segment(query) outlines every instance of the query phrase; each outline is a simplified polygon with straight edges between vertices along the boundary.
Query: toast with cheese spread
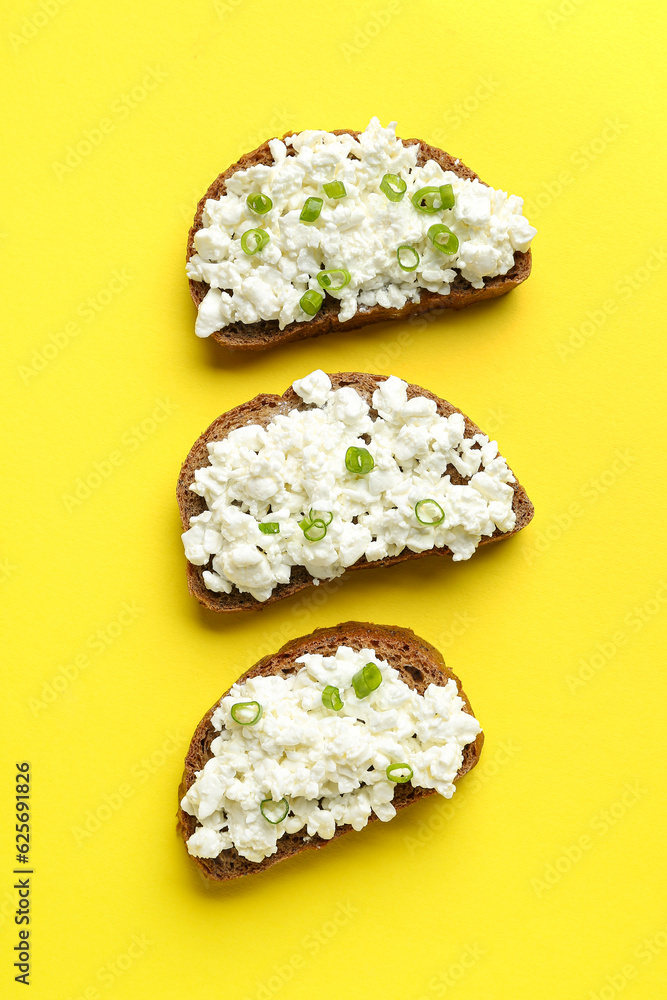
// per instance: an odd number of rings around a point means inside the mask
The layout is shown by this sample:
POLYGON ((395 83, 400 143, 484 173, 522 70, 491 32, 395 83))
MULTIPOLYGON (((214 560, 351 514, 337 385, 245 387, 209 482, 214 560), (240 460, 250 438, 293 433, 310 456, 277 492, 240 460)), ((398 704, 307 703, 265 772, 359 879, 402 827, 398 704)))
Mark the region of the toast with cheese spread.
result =
POLYGON ((390 820, 397 810, 436 792, 450 799, 457 781, 478 763, 484 736, 457 677, 449 670, 438 650, 408 629, 349 621, 291 641, 247 671, 206 714, 197 727, 188 750, 179 795, 178 830, 196 864, 208 880, 223 881, 261 871, 300 852, 323 847, 332 840, 377 819, 390 820))
POLYGON ((522 200, 490 187, 458 159, 418 139, 397 139, 393 124, 384 130, 375 118, 364 132, 351 131, 287 133, 282 139, 269 140, 221 173, 201 198, 188 236, 186 266, 192 298, 198 310, 196 333, 235 350, 261 350, 292 341, 439 309, 456 309, 505 294, 527 279, 531 269, 530 243, 535 233, 522 214, 522 200))
POLYGON ((223 613, 259 609, 344 572, 394 564, 432 554, 462 560, 470 557, 478 545, 509 537, 530 523, 534 506, 491 440, 462 412, 430 391, 396 378, 356 372, 332 374, 317 371, 293 384, 282 396, 262 394, 218 417, 194 444, 182 466, 177 485, 189 590, 207 609, 223 613))

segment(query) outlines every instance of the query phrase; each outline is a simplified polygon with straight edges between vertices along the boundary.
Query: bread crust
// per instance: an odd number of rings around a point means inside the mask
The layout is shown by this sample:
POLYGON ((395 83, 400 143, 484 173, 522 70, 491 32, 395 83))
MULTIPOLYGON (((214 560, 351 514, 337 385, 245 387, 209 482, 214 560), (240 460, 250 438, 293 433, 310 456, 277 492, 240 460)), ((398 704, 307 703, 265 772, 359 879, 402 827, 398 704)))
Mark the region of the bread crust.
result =
MULTIPOLYGON (((265 427, 278 413, 287 414, 291 409, 310 409, 290 386, 282 396, 262 394, 218 417, 195 442, 182 466, 177 485, 177 499, 184 532, 190 527, 190 518, 207 510, 205 500, 188 489, 195 479, 195 470, 208 465, 207 443, 224 438, 233 429, 256 423, 265 427)), ((234 588, 230 594, 216 593, 207 589, 203 580, 204 566, 195 566, 186 561, 188 589, 203 606, 220 614, 261 609, 314 585, 314 579, 303 566, 293 566, 289 583, 277 585, 268 600, 261 602, 248 593, 242 593, 234 588)), ((333 389, 351 386, 369 403, 372 417, 378 415, 371 402, 374 391, 388 376, 354 372, 329 374, 333 389)), ((513 506, 516 516, 515 528, 507 533, 497 530, 492 536, 483 538, 480 545, 511 536, 527 525, 533 517, 534 509, 522 485, 516 480, 512 485, 514 491, 513 506)), ((390 566, 408 560, 434 555, 452 556, 451 550, 446 546, 415 553, 406 549, 399 555, 371 562, 363 556, 345 572, 379 566, 390 566)), ((445 400, 418 385, 408 384, 407 397, 424 396, 436 402, 438 414, 444 417, 462 412, 445 400)), ((469 438, 483 431, 463 413, 465 424, 465 436, 469 438)), ((450 465, 446 470, 455 485, 468 481, 450 465)))
MULTIPOLYGON (((289 641, 276 653, 263 658, 240 677, 237 683, 242 683, 252 677, 292 673, 301 668, 293 661, 306 653, 332 655, 340 645, 347 645, 356 650, 371 647, 379 658, 386 659, 408 685, 422 694, 431 683, 444 686, 450 678, 455 681, 466 712, 475 715, 458 678, 446 665, 440 651, 409 629, 351 621, 332 627, 318 629, 306 636, 289 641)), ((235 849, 225 850, 215 859, 192 858, 206 878, 213 881, 224 881, 259 872, 302 851, 322 848, 331 842, 316 836, 305 838, 303 830, 295 834, 287 834, 278 840, 277 852, 257 863, 242 858, 235 849)), ((181 810, 180 801, 195 780, 196 774, 211 756, 210 743, 219 733, 212 728, 210 720, 219 703, 219 698, 198 724, 186 755, 184 771, 180 786, 177 829, 185 842, 196 828, 196 819, 181 810)), ((435 790, 415 787, 408 783, 396 786, 393 803, 397 811, 425 796, 435 794, 435 790)), ((457 781, 477 764, 485 737, 480 732, 474 742, 465 746, 462 765, 453 780, 457 781)), ((337 827, 333 840, 351 831, 351 825, 337 827)), ((376 814, 371 814, 369 822, 377 820, 376 814)))
MULTIPOLYGON (((420 302, 408 302, 400 309, 379 306, 361 307, 350 320, 338 322, 339 301, 327 295, 320 311, 311 321, 290 323, 280 331, 278 321, 260 321, 251 324, 233 323, 211 335, 212 339, 232 350, 265 350, 277 345, 339 331, 343 331, 379 322, 400 319, 435 309, 460 309, 477 302, 506 294, 527 279, 531 272, 532 258, 530 248, 527 252, 515 251, 514 264, 507 274, 485 279, 483 288, 475 289, 459 273, 451 285, 449 294, 444 295, 420 289, 420 302)), ((186 262, 195 253, 194 236, 202 226, 203 210, 207 199, 218 199, 226 193, 226 182, 233 173, 260 164, 273 165, 273 159, 268 140, 255 150, 246 154, 216 178, 198 203, 193 223, 188 236, 186 262)), ((422 166, 430 159, 436 160, 444 171, 450 170, 462 178, 481 180, 476 173, 444 151, 415 138, 402 140, 405 146, 417 145, 419 149, 417 165, 422 166)), ((199 306, 209 288, 207 284, 189 279, 190 292, 195 305, 199 306)), ((348 134, 356 138, 360 135, 358 130, 333 130, 335 135, 348 134)), ((287 155, 294 155, 294 149, 287 147, 287 155)), ((283 139, 295 133, 287 132, 283 139)))

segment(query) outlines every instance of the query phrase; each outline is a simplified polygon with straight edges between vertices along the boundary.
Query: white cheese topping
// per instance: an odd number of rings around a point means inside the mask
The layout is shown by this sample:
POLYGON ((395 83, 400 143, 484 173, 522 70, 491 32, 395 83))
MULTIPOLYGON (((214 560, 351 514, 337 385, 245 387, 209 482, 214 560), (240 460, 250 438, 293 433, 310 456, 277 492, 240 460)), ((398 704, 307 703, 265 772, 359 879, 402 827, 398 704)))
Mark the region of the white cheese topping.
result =
POLYGON ((350 283, 340 292, 329 293, 340 300, 339 322, 351 319, 356 312, 376 305, 400 308, 409 300, 419 301, 421 288, 446 295, 458 271, 474 288, 483 288, 483 278, 506 274, 514 264, 514 252, 527 250, 536 231, 522 215, 523 200, 443 170, 434 159, 417 168, 418 145, 405 146, 395 135, 395 122, 383 129, 376 117, 359 137, 308 130, 283 140, 274 139, 269 143, 274 165, 259 164, 233 173, 226 182, 226 195, 206 201, 200 230, 194 236, 196 252, 187 263, 187 276, 211 286, 200 306, 195 332, 204 338, 232 323, 277 320, 281 329, 293 321, 302 322, 312 319, 300 308, 300 298, 307 289, 322 291, 315 277, 321 269, 346 268, 351 274, 350 283), (433 215, 417 211, 410 197, 422 187, 452 184, 455 207, 433 215), (426 234, 433 223, 444 223, 459 237, 458 251, 450 256, 435 248, 426 234), (242 234, 258 227, 269 233, 268 245, 249 257, 241 247, 242 234), (408 185, 402 200, 391 202, 379 187, 386 173, 399 175, 408 185), (421 258, 416 270, 408 273, 398 265, 396 251, 403 243, 414 247, 421 258), (322 197, 324 204, 318 219, 308 224, 298 219, 307 197, 322 197), (253 214, 246 202, 248 195, 258 193, 270 197, 274 207, 264 215, 253 214), (334 200, 324 193, 323 184, 342 180, 347 194, 334 200), (296 155, 287 155, 287 143, 296 155))
POLYGON ((305 829, 306 835, 331 839, 338 825, 349 824, 357 831, 365 827, 372 812, 384 822, 396 815, 392 802, 395 785, 385 771, 391 764, 407 764, 412 770, 412 786, 434 789, 447 799, 455 793, 454 779, 463 761, 463 748, 481 732, 477 720, 465 711, 455 681, 449 679, 444 686, 431 684, 421 696, 401 679, 398 671, 368 648, 357 651, 341 645, 333 657, 310 653, 295 660, 304 667, 286 676, 259 676, 234 685, 215 710, 210 723, 220 735, 211 742, 212 755, 180 803, 185 812, 196 817, 198 825, 186 844, 191 855, 212 859, 233 846, 242 857, 256 863, 276 852, 280 837, 305 829), (377 665, 383 678, 379 687, 364 699, 358 698, 352 685, 352 676, 369 663, 377 665), (230 714, 235 702, 253 700, 262 706, 262 715, 255 725, 239 725, 230 714), (266 798, 277 803, 285 798, 290 809, 283 821, 275 825, 266 820, 259 807, 266 798), (344 705, 339 712, 323 707, 322 692, 328 684, 338 688, 344 705))
MULTIPOLYGON (((319 370, 294 383, 294 389, 310 407, 275 416, 265 428, 254 423, 232 431, 222 440, 208 444, 209 465, 197 470, 190 489, 205 499, 208 509, 190 519, 190 528, 182 536, 186 558, 194 565, 211 567, 203 571, 204 584, 212 591, 230 593, 233 587, 265 602, 278 584, 290 582, 291 566, 304 566, 315 580, 335 578, 364 556, 370 562, 397 555, 407 548, 414 553, 448 545, 455 561, 469 559, 483 536, 513 530, 516 518, 512 507, 514 479, 495 443, 480 433, 466 439, 463 415, 439 416, 435 402, 420 395, 408 400, 405 381, 391 375, 373 394, 373 406, 379 414, 373 420, 367 402, 350 386, 333 391, 328 375, 319 370), (345 457, 348 447, 366 448, 375 462, 368 475, 356 475, 346 470, 345 457), (313 511, 332 516, 324 538, 310 542, 299 523, 313 511), (434 527, 420 523, 414 507, 421 499, 435 499, 444 513, 444 520, 434 527), (446 470, 451 465, 467 482, 454 485, 446 470), (262 534, 260 521, 279 525, 277 533, 262 534)), ((436 520, 437 508, 421 519, 436 520)))

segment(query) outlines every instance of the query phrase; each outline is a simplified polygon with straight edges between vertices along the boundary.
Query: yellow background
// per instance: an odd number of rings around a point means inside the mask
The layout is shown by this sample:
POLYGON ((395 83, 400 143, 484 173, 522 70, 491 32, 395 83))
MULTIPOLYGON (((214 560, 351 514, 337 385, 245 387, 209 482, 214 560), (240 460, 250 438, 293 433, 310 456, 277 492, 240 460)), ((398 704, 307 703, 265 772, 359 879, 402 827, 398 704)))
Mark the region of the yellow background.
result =
POLYGON ((665 83, 664 4, 590 0, 457 4, 409 0, 324 4, 250 0, 96 3, 20 0, 4 8, 0 38, 5 64, 1 218, 5 507, 0 548, 6 652, 0 835, 1 989, 22 996, 12 977, 13 761, 29 759, 34 772, 33 998, 224 996, 236 998, 568 998, 656 998, 667 969, 667 913, 659 877, 665 761, 663 661, 659 645, 667 595, 657 542, 665 521, 664 431, 659 424, 667 263, 664 224, 665 145, 659 93, 665 83), (535 503, 536 519, 522 534, 457 566, 436 559, 355 575, 342 585, 233 619, 205 614, 187 594, 174 488, 180 460, 214 416, 262 391, 278 391, 314 368, 395 373, 452 400, 493 436, 535 503), (194 313, 184 275, 185 239, 196 201, 219 171, 267 137, 295 128, 363 127, 373 114, 460 157, 488 182, 525 197, 527 217, 538 226, 532 278, 507 298, 420 324, 381 325, 247 357, 194 338, 194 313), (409 626, 439 647, 462 679, 487 736, 483 756, 450 803, 427 799, 396 819, 217 891, 202 886, 174 832, 176 790, 189 737, 201 716, 241 671, 291 637, 352 618, 409 626))

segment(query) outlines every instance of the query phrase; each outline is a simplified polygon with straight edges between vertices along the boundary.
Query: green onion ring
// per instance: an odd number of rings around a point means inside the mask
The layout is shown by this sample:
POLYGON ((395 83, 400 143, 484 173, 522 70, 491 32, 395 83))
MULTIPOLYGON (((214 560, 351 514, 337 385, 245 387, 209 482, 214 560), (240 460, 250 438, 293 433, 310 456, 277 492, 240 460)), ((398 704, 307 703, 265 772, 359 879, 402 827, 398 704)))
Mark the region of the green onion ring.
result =
POLYGON ((386 769, 386 775, 389 780, 395 783, 407 783, 413 776, 413 769, 406 763, 392 763, 386 769), (407 770, 410 774, 399 776, 394 776, 394 772, 403 770, 407 770))
POLYGON ((270 211, 273 206, 273 202, 269 196, 259 193, 254 193, 247 196, 247 205, 255 214, 262 215, 270 211))
POLYGON ((416 249, 412 245, 404 244, 397 248, 396 254, 398 263, 402 270, 409 272, 414 271, 418 266, 420 262, 420 258, 416 249), (402 252, 411 254, 414 262, 410 267, 401 261, 401 252, 402 252))
POLYGON ((262 250, 270 240, 269 234, 264 229, 248 229, 241 237, 241 245, 243 252, 249 255, 253 255, 262 250))
POLYGON ((324 298, 325 297, 315 290, 308 289, 301 298, 299 303, 302 310, 310 316, 315 316, 319 311, 322 305, 324 298))
POLYGON ((406 181, 397 175, 388 173, 384 175, 380 184, 381 191, 385 194, 389 201, 394 202, 398 202, 402 200, 406 191, 407 187, 406 181))
POLYGON ((286 798, 276 801, 272 799, 264 799, 260 804, 260 811, 265 820, 273 825, 277 825, 285 819, 289 810, 289 804, 286 798), (271 815, 271 810, 267 813, 268 806, 282 806, 284 805, 279 816, 276 810, 273 810, 273 819, 271 815))
POLYGON ((317 274, 317 279, 319 286, 330 292, 338 292, 348 285, 351 279, 351 275, 348 270, 341 268, 335 268, 337 269, 323 270, 317 274))
POLYGON ((443 224, 435 224, 429 228, 427 235, 436 249, 448 255, 454 254, 458 250, 459 244, 459 240, 449 227, 443 224))
POLYGON ((329 511, 322 511, 311 508, 308 516, 311 522, 318 520, 324 521, 325 526, 330 525, 333 519, 333 512, 329 511))
POLYGON ((442 210, 442 198, 440 188, 435 186, 428 186, 420 189, 412 195, 411 200, 414 206, 417 210, 426 214, 435 214, 442 210))
POLYGON ((341 181, 338 180, 323 184, 323 190, 327 196, 333 199, 338 199, 346 195, 346 189, 344 183, 341 181))
POLYGON ((352 446, 347 449, 345 456, 345 465, 347 470, 354 474, 361 475, 365 475, 372 471, 374 467, 374 460, 370 453, 367 449, 352 446))
POLYGON ((322 695, 322 703, 327 708, 334 711, 339 711, 343 706, 343 702, 338 688, 328 684, 324 689, 322 695))
POLYGON ((379 687, 382 681, 382 676, 380 671, 376 664, 372 663, 368 663, 352 677, 352 684, 356 694, 359 699, 367 697, 371 692, 379 687))
POLYGON ((259 530, 264 534, 275 534, 280 532, 280 527, 279 522, 263 522, 258 524, 259 530))
POLYGON ((301 222, 313 222, 319 217, 323 204, 323 199, 316 197, 308 197, 304 204, 299 217, 301 222))
POLYGON ((252 725, 258 722, 262 715, 263 710, 261 705, 256 701, 250 701, 246 702, 239 702, 232 705, 230 712, 232 719, 240 725, 252 725), (243 714, 248 712, 253 709, 253 717, 244 719, 243 714))
POLYGON ((327 526, 323 520, 319 518, 312 519, 304 518, 299 524, 306 539, 310 541, 320 541, 327 535, 327 526))
POLYGON ((433 214, 454 207, 455 201, 452 185, 449 184, 438 186, 428 186, 420 189, 412 195, 411 200, 415 208, 419 211, 428 214, 433 214))
POLYGON ((436 526, 442 523, 445 518, 445 512, 438 502, 430 498, 424 498, 415 504, 415 514, 418 521, 422 524, 428 526, 436 526), (421 509, 427 504, 435 506, 440 513, 438 517, 434 520, 425 520, 420 515, 421 509))
POLYGON ((453 208, 455 203, 455 197, 453 192, 452 183, 448 184, 442 185, 439 188, 442 209, 445 210, 453 208))

